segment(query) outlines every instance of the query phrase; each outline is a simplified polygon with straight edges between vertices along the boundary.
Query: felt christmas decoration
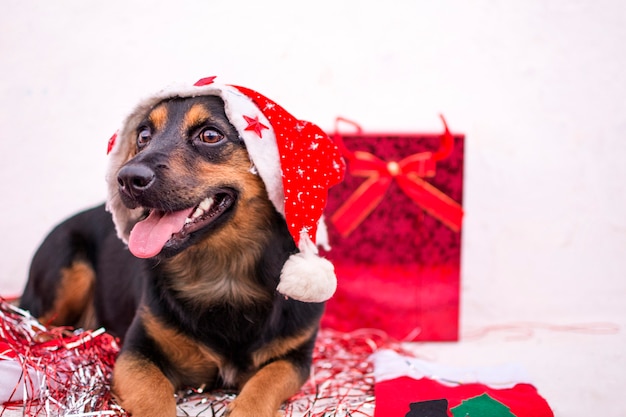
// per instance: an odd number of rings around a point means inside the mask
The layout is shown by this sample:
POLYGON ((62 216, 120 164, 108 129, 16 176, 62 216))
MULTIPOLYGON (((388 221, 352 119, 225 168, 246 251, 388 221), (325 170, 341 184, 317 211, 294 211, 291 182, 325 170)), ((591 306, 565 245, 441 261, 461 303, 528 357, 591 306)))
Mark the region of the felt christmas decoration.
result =
POLYGON ((492 367, 464 368, 450 367, 399 354, 393 351, 382 349, 373 354, 376 402, 375 417, 399 416, 418 417, 434 417, 442 414, 423 414, 423 410, 430 410, 423 402, 445 399, 448 406, 447 417, 490 417, 554 417, 553 412, 544 398, 540 396, 536 388, 528 382, 529 378, 521 367, 514 365, 503 365, 492 367))
POLYGON ((128 244, 133 225, 137 223, 142 214, 142 209, 129 210, 117 199, 113 198, 117 192, 116 173, 127 160, 135 141, 135 128, 141 117, 161 101, 176 97, 219 96, 224 102, 226 115, 246 145, 253 166, 252 172, 257 173, 264 182, 269 197, 277 211, 284 216, 291 235, 298 246, 299 252, 291 256, 283 267, 277 290, 284 295, 304 302, 321 302, 330 298, 336 289, 336 278, 333 265, 327 260, 319 256, 317 246, 328 248, 326 229, 322 217, 326 203, 328 188, 340 182, 344 176, 345 164, 335 145, 319 127, 307 121, 298 120, 273 101, 254 91, 244 87, 216 83, 213 76, 199 80, 193 85, 173 85, 143 99, 124 121, 122 126, 109 142, 109 164, 107 174, 109 193, 107 208, 112 214, 119 237, 128 244))

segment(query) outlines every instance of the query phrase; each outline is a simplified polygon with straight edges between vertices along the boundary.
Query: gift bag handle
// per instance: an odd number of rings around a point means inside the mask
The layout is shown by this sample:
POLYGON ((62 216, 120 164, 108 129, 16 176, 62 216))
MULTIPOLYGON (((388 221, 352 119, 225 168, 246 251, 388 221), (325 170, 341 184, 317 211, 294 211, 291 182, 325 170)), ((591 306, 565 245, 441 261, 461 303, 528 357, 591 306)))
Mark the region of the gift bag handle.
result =
POLYGON ((343 156, 347 159, 350 160, 354 158, 354 153, 348 149, 343 140, 343 136, 340 132, 340 128, 339 127, 340 123, 345 123, 355 128, 356 130, 356 134, 359 135, 362 133, 362 128, 358 123, 343 117, 339 116, 335 118, 335 123, 333 136, 333 140, 343 156))
MULTIPOLYGON (((340 132, 340 124, 344 123, 349 125, 356 129, 356 134, 358 135, 362 134, 363 130, 361 126, 357 123, 344 117, 338 116, 335 120, 333 140, 344 157, 349 160, 354 159, 354 152, 350 151, 345 144, 341 133, 340 132)), ((432 158, 435 162, 447 158, 452 152, 454 148, 454 138, 449 129, 444 116, 439 114, 444 126, 444 132, 441 136, 441 142, 438 150, 433 153, 432 158)))

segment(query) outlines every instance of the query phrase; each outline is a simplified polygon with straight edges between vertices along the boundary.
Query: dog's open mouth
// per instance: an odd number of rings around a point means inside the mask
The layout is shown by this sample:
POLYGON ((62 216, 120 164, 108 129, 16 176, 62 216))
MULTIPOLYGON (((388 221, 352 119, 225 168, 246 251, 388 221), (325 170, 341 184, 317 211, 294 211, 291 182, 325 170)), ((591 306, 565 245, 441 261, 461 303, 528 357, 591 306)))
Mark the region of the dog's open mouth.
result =
POLYGON ((166 245, 171 246, 186 239, 190 234, 205 228, 210 225, 231 207, 236 199, 233 192, 229 190, 221 190, 205 198, 197 205, 179 211, 167 212, 154 209, 148 211, 147 217, 134 225, 129 237, 128 247, 132 254, 140 258, 150 258, 159 254, 166 245))

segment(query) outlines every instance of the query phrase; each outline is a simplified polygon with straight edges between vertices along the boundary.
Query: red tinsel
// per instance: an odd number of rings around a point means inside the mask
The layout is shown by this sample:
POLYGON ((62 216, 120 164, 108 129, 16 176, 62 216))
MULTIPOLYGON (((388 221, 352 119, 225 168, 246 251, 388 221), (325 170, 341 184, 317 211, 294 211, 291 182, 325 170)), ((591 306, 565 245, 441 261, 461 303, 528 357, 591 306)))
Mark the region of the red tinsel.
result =
MULTIPOLYGON (((329 330, 320 331, 314 353, 311 377, 298 394, 291 399, 285 406, 285 416, 325 417, 342 416, 373 416, 375 403, 374 390, 373 362, 369 359, 371 354, 383 347, 393 347, 387 335, 383 332, 372 329, 365 329, 353 332, 346 333, 329 330)), ((398 344, 395 349, 401 350, 398 344)))
MULTIPOLYGON (((0 299, 0 336, 1 340, 0 361, 13 361, 18 363, 22 370, 18 378, 18 384, 4 404, 5 408, 23 407, 24 415, 68 416, 123 415, 122 410, 112 402, 109 383, 114 362, 119 349, 117 341, 102 329, 93 331, 73 330, 59 327, 48 329, 35 320, 30 314, 0 299)), ((2 409, 0 416, 5 413, 2 409)))

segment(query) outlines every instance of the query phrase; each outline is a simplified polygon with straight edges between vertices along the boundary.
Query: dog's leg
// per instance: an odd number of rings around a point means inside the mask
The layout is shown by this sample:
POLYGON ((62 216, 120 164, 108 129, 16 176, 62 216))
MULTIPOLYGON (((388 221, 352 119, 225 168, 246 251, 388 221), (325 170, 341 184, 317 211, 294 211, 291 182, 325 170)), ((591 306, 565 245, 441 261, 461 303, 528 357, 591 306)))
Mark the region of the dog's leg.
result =
POLYGON ((231 417, 274 417, 278 415, 278 410, 282 403, 297 393, 306 378, 289 360, 278 360, 263 367, 247 381, 234 401, 229 405, 226 416, 231 417))
POLYGON ((124 351, 118 358, 114 367, 112 387, 113 394, 123 408, 134 417, 176 417, 176 412, 175 392, 173 384, 165 376, 155 364, 140 355, 124 351))
POLYGON ((96 268, 103 241, 109 236, 114 236, 115 231, 110 214, 105 211, 104 204, 72 216, 53 229, 38 248, 31 262, 28 281, 21 298, 20 307, 27 310, 45 325, 93 328, 100 325, 94 306, 94 291, 96 284, 96 268))
POLYGON ((70 266, 61 270, 58 282, 58 286, 54 295, 54 301, 51 309, 38 318, 43 324, 57 326, 69 325, 77 327, 88 328, 86 329, 95 327, 96 323, 93 301, 93 290, 95 283, 95 273, 91 265, 86 262, 80 260, 75 262, 70 266))

